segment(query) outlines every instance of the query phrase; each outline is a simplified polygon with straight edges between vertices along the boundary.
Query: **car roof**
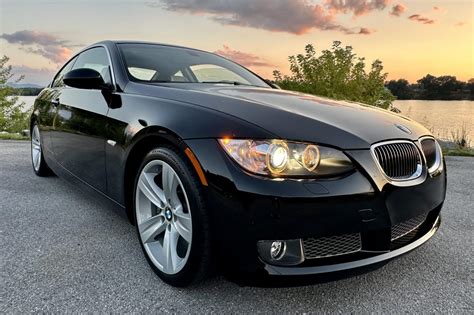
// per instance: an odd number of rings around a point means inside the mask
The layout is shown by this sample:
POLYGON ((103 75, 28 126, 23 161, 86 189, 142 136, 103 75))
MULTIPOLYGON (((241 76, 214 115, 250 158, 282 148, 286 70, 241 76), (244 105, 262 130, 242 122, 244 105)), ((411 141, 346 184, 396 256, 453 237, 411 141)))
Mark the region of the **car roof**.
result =
POLYGON ((157 45, 171 47, 186 49, 188 49, 202 52, 211 53, 211 52, 194 48, 179 45, 163 43, 153 42, 147 41, 127 40, 102 40, 104 41, 97 42, 91 45, 90 45, 83 50, 85 50, 91 47, 99 45, 121 44, 140 44, 153 45, 157 45))

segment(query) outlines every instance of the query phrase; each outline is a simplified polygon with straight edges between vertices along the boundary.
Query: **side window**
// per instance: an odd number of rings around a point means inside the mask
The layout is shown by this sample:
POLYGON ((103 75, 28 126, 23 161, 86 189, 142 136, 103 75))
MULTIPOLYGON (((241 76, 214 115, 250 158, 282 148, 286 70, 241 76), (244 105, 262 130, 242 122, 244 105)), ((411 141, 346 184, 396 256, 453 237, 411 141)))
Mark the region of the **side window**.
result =
POLYGON ((102 47, 97 47, 85 51, 78 56, 76 62, 74 63, 73 70, 81 68, 87 68, 95 70, 99 72, 107 84, 112 84, 111 76, 110 71, 110 66, 106 50, 102 47))
POLYGON ((63 79, 64 75, 71 70, 72 66, 73 66, 75 61, 78 58, 76 57, 68 62, 55 77, 54 81, 53 82, 52 87, 62 87, 64 86, 63 79))

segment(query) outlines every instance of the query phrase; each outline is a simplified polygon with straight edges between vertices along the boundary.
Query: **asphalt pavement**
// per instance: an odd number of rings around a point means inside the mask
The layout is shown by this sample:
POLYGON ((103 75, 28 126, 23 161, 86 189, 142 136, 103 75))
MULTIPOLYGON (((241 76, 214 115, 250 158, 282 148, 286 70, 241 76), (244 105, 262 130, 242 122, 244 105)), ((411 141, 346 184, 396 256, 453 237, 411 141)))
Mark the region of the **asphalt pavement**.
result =
POLYGON ((105 204, 57 177, 41 178, 35 176, 30 163, 28 142, 0 141, 0 268, 0 313, 53 312, 97 312, 248 313, 252 312, 271 313, 315 312, 320 313, 403 313, 429 313, 433 312, 462 313, 474 313, 474 272, 473 268, 474 204, 474 158, 447 157, 448 191, 439 232, 425 245, 372 271, 336 281, 289 287, 263 287, 241 286, 221 276, 217 276, 195 287, 188 289, 177 289, 164 284, 151 270, 142 254, 134 227, 105 204))

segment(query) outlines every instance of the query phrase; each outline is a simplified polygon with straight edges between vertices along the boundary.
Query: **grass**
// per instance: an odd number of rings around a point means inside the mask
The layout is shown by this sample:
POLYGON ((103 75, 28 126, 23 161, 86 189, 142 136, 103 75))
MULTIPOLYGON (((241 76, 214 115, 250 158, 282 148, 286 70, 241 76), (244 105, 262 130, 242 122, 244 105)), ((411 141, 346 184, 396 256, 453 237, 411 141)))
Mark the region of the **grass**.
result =
POLYGON ((14 133, 0 133, 0 140, 29 140, 29 137, 21 135, 22 134, 14 133))
POLYGON ((467 124, 463 123, 461 129, 462 130, 451 131, 451 141, 455 146, 452 148, 443 148, 443 154, 450 156, 467 156, 474 157, 474 147, 471 147, 471 140, 468 135, 466 125, 467 124))
POLYGON ((474 157, 474 149, 470 148, 458 148, 454 149, 443 149, 443 154, 446 156, 461 156, 474 157))
POLYGON ((461 130, 452 131, 451 134, 451 139, 454 144, 459 148, 464 149, 469 149, 470 147, 470 142, 471 142, 467 134, 466 126, 463 122, 461 129, 461 130))

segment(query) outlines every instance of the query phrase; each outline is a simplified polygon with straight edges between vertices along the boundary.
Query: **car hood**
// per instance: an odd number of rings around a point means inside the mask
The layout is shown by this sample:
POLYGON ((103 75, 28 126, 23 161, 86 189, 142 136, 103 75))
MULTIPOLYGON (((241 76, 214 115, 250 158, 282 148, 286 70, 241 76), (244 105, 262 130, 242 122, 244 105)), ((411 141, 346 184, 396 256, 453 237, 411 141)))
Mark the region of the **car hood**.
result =
POLYGON ((133 83, 128 86, 130 92, 145 95, 152 96, 190 103, 229 114, 259 126, 278 137, 290 140, 311 142, 330 145, 345 149, 362 149, 369 148, 371 144, 385 140, 396 139, 404 139, 415 140, 424 135, 431 134, 428 130, 411 119, 389 111, 366 105, 350 102, 332 100, 311 95, 275 89, 238 86, 198 84, 163 84, 157 85, 137 84, 133 83))

